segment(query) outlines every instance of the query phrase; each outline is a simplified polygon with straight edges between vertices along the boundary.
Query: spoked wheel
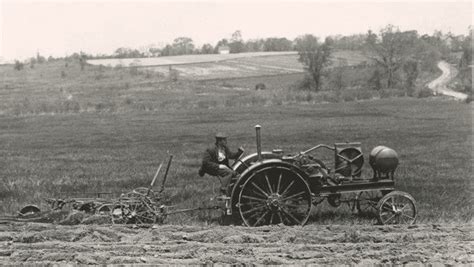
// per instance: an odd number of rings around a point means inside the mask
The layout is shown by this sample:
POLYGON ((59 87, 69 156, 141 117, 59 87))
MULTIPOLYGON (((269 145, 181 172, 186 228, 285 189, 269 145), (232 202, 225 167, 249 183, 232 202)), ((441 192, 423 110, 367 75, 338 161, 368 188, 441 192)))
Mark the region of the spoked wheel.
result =
POLYGON ((150 203, 144 199, 121 199, 120 201, 112 206, 110 213, 114 224, 151 224, 156 222, 156 214, 153 208, 150 203))
POLYGON ((240 193, 238 206, 241 217, 245 225, 250 226, 256 226, 276 224, 282 223, 286 225, 304 225, 308 220, 311 207, 311 195, 310 190, 305 180, 298 174, 290 169, 283 166, 273 166, 268 168, 255 172, 244 184, 240 193))
POLYGON ((383 196, 382 192, 378 190, 374 190, 376 191, 364 191, 360 192, 357 196, 356 205, 357 212, 361 215, 375 215, 377 212, 377 205, 379 201, 383 196))
POLYGON ((397 191, 393 191, 383 197, 380 200, 377 205, 378 219, 379 223, 384 224, 414 224, 416 220, 417 214, 416 203, 414 199, 410 194, 403 192, 397 191))

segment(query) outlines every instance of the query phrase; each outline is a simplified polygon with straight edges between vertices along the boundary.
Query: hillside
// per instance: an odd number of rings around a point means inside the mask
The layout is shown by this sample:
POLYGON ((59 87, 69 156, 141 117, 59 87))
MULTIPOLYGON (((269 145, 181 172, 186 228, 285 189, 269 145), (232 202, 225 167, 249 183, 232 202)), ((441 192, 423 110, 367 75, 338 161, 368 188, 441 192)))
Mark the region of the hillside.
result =
MULTIPOLYGON (((298 60, 298 56, 296 52, 258 52, 254 53, 228 54, 193 55, 175 56, 152 58, 88 60, 89 64, 115 67, 119 66, 126 67, 147 67, 144 69, 167 75, 171 68, 178 71, 180 78, 195 80, 218 79, 242 77, 248 77, 294 73, 299 73, 303 72, 303 66, 298 60)), ((360 53, 353 51, 333 51, 332 60, 334 66, 341 64, 341 62, 348 66, 355 66, 369 60, 360 53)))

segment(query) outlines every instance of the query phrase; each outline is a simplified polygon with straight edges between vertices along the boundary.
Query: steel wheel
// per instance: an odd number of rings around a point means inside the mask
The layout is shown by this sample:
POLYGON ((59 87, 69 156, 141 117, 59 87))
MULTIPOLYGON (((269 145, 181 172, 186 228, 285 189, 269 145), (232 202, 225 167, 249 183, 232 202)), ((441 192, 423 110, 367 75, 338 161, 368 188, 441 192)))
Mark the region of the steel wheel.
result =
POLYGON ((384 224, 411 224, 415 223, 417 214, 416 203, 414 199, 410 194, 403 192, 398 191, 394 191, 381 198, 377 205, 378 219, 379 223, 384 224))
POLYGON ((273 166, 256 172, 245 182, 239 195, 239 199, 238 206, 241 217, 245 225, 250 226, 256 226, 276 224, 282 223, 286 225, 304 225, 308 219, 311 206, 311 195, 310 190, 306 182, 300 175, 288 168, 281 166, 273 166))
POLYGON ((150 203, 142 199, 124 199, 126 200, 121 200, 116 204, 112 206, 110 213, 112 218, 112 222, 116 224, 151 224, 156 222, 156 215, 153 208, 150 203))
POLYGON ((376 191, 363 191, 358 194, 356 204, 357 212, 362 215, 370 215, 374 214, 375 215, 377 211, 377 205, 379 201, 383 196, 382 192, 378 190, 374 190, 376 191))

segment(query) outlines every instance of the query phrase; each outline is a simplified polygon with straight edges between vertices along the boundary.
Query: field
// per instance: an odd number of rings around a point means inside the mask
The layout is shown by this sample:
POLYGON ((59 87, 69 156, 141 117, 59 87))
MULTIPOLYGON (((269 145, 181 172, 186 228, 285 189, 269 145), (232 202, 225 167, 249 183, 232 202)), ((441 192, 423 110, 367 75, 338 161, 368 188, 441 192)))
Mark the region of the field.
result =
MULTIPOLYGON (((165 76, 169 73, 171 68, 178 71, 180 79, 195 80, 203 80, 246 77, 258 77, 268 75, 277 75, 303 72, 303 66, 298 60, 298 56, 296 52, 260 52, 256 53, 227 54, 219 55, 191 55, 136 59, 111 59, 91 60, 87 61, 95 65, 101 65, 115 67, 139 67, 165 76)), ((334 51, 332 58, 333 65, 344 64, 348 66, 353 66, 369 60, 360 53, 352 51, 334 51)))
MULTIPOLYGON (((356 216, 342 207, 333 209, 324 204, 314 207, 308 227, 283 228, 295 234, 294 240, 269 240, 282 231, 280 226, 251 230, 216 227, 219 215, 214 212, 197 212, 170 217, 164 222, 171 225, 148 230, 119 227, 113 237, 104 226, 83 226, 5 225, 0 230, 0 262, 83 262, 74 257, 64 259, 53 258, 56 242, 61 241, 68 251, 81 250, 86 256, 105 243, 114 245, 95 263, 110 262, 125 250, 134 262, 171 262, 191 263, 248 261, 263 263, 364 263, 361 258, 370 258, 378 262, 404 263, 406 259, 394 255, 413 255, 408 251, 417 251, 419 258, 406 262, 441 262, 462 263, 470 253, 468 248, 472 241, 469 227, 456 225, 472 224, 473 209, 472 196, 472 106, 442 98, 417 99, 405 97, 374 99, 352 102, 332 101, 329 92, 314 93, 295 91, 290 87, 302 77, 301 73, 283 75, 204 80, 179 80, 173 83, 158 73, 132 69, 89 66, 82 72, 76 62, 57 61, 16 72, 11 65, 0 66, 0 145, 0 214, 12 214, 25 204, 38 204, 44 208, 43 197, 89 196, 95 192, 110 192, 116 195, 149 183, 159 163, 167 158, 167 152, 175 156, 165 192, 170 203, 180 208, 210 205, 209 198, 217 193, 218 181, 197 175, 201 154, 213 140, 213 135, 218 129, 231 134, 229 142, 234 148, 242 144, 248 153, 255 152, 254 125, 262 124, 263 150, 280 148, 289 153, 303 150, 317 144, 350 141, 361 141, 366 157, 373 147, 381 144, 394 148, 400 156, 401 162, 396 174, 396 188, 414 195, 418 205, 420 226, 395 228, 375 228, 373 219, 356 216), (167 250, 155 261, 147 250, 157 251, 156 242, 162 242, 167 250), (234 229, 236 241, 219 241, 230 229, 234 229), (325 262, 328 256, 323 251, 339 251, 342 257, 325 262), (250 90, 258 81, 267 84, 267 90, 250 90), (358 259, 354 255, 370 245, 370 250, 358 259), (44 251, 25 257, 27 248, 44 251), (255 248, 245 250, 247 242, 258 243, 255 248), (64 240, 55 238, 57 231, 65 233, 64 240), (229 248, 228 252, 217 252, 222 244, 229 248), (323 225, 336 225, 327 232, 323 225), (135 237, 139 245, 128 245, 135 237), (194 249, 206 243, 204 251, 194 249), (135 256, 144 252, 144 261, 135 256), (313 231, 307 239, 297 239, 313 231), (214 228, 217 235, 207 237, 214 228), (286 255, 284 259, 273 257, 280 254, 286 255), (321 230, 322 236, 312 236, 321 230), (284 250, 291 245, 295 250, 284 250)), ((334 156, 329 153, 317 155, 329 164, 334 156)), ((365 176, 373 175, 367 165, 363 171, 365 176)), ((126 262, 125 258, 117 258, 117 262, 126 262)))
POLYGON ((88 60, 88 63, 92 65, 102 65, 112 67, 121 66, 125 67, 134 66, 159 66, 178 65, 183 64, 206 63, 250 57, 270 56, 293 55, 297 52, 293 52, 259 52, 249 53, 227 54, 216 54, 194 55, 188 55, 174 56, 150 58, 135 58, 113 59, 98 59, 88 60))
POLYGON ((311 225, 304 227, 288 227, 278 226, 251 228, 239 227, 172 225, 160 226, 150 229, 97 225, 69 226, 37 224, 18 224, 16 225, 0 225, 0 264, 23 264, 34 265, 39 263, 52 265, 77 264, 83 265, 116 264, 130 264, 151 265, 155 264, 177 265, 230 264, 289 265, 346 265, 355 266, 402 265, 417 266, 421 265, 440 266, 446 264, 459 266, 463 264, 467 266, 472 262, 472 225, 455 226, 451 225, 375 226, 333 225, 329 226, 311 225))
MULTIPOLYGON (((231 144, 245 146, 248 152, 255 151, 253 126, 260 123, 263 128, 263 144, 266 149, 281 148, 289 152, 300 151, 317 144, 356 140, 362 142, 365 153, 377 145, 383 144, 393 148, 400 154, 401 165, 398 170, 397 187, 414 195, 420 206, 420 222, 445 222, 456 221, 467 222, 472 219, 471 176, 471 106, 435 99, 429 100, 407 99, 403 98, 355 103, 322 104, 318 105, 261 106, 214 108, 210 109, 206 107, 192 109, 149 112, 110 113, 104 112, 11 117, 6 115, 1 118, 3 151, 2 186, 3 212, 13 212, 23 203, 40 203, 42 197, 51 196, 81 195, 87 192, 120 192, 148 184, 159 162, 166 158, 166 150, 175 155, 168 186, 171 202, 187 208, 205 202, 212 193, 212 187, 217 181, 196 176, 202 151, 213 141, 213 133, 219 129, 232 134, 231 144)), ((325 223, 336 222, 353 222, 349 214, 330 214, 322 216, 316 212, 314 220, 325 223), (336 220, 332 216, 343 217, 336 220)), ((371 175, 370 170, 365 168, 366 175, 371 175)), ((325 159, 329 161, 333 155, 328 155, 325 159)))

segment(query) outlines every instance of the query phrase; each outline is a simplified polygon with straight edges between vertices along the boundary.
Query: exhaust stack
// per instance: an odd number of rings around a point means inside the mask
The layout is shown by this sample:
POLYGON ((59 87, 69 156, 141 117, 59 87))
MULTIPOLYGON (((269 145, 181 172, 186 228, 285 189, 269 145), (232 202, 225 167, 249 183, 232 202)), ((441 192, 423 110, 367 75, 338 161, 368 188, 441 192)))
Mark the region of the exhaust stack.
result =
POLYGON ((256 125, 255 127, 256 131, 256 139, 257 151, 258 161, 261 161, 262 159, 261 141, 261 135, 260 131, 261 127, 260 125, 256 125))

